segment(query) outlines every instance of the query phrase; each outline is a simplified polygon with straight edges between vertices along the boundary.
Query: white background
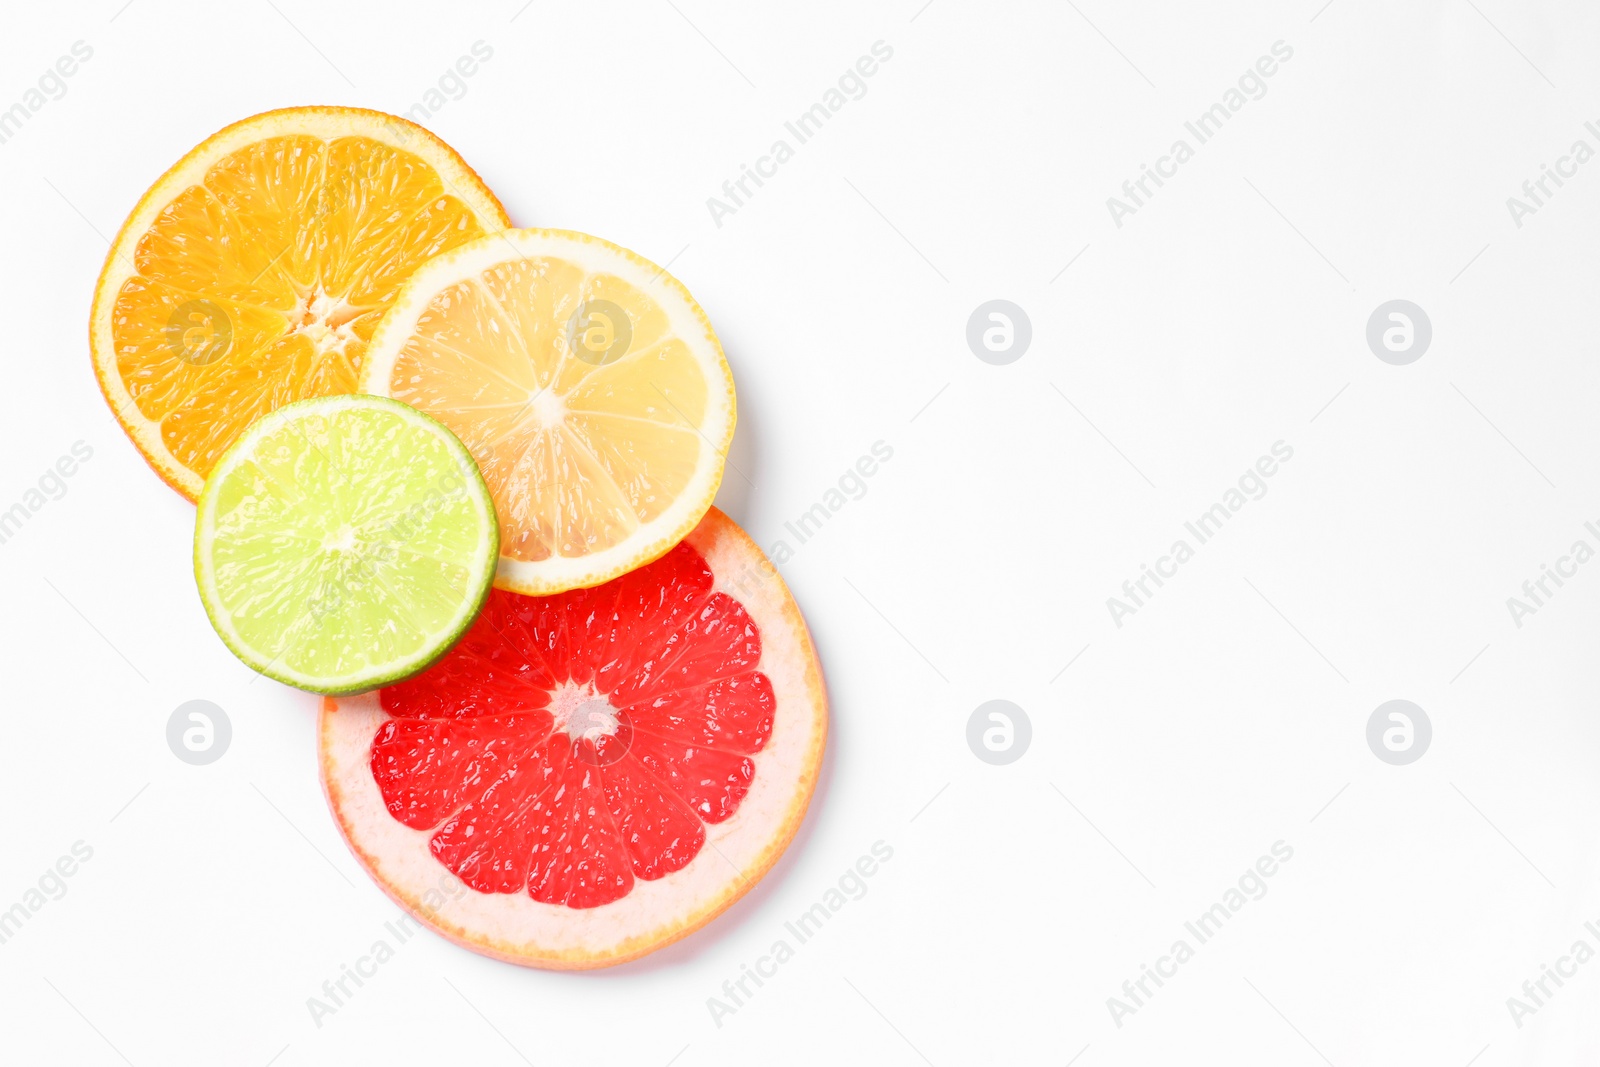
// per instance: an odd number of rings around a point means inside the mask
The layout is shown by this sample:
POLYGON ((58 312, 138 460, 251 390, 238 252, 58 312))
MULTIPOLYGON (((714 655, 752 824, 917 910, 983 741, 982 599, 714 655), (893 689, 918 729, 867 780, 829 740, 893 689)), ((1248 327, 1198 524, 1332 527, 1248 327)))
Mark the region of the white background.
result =
POLYGON ((1590 962, 1519 1028, 1505 1002, 1600 920, 1600 730, 1595 723, 1600 562, 1588 564, 1519 629, 1505 603, 1599 519, 1596 334, 1600 161, 1592 162, 1517 228, 1505 202, 1600 119, 1600 11, 1575 2, 1493 0, 1157 3, 667 3, 97 3, 19 6, 0 39, 0 108, 82 39, 94 55, 0 152, 0 303, 6 382, 0 393, 0 511, 81 439, 94 456, 0 551, 3 590, 0 909, 81 839, 94 855, 0 952, 0 1059, 83 1064, 562 1063, 1299 1064, 1581 1064, 1600 1058, 1600 961, 1590 962), (701 933, 636 965, 576 976, 517 969, 420 935, 319 1028, 305 1004, 397 914, 340 844, 315 780, 314 698, 252 677, 211 633, 190 579, 191 508, 146 469, 94 387, 84 329, 107 239, 161 170, 218 127, 270 107, 327 102, 406 112, 480 39, 494 55, 428 123, 485 177, 517 222, 592 231, 670 265, 712 316, 739 382, 740 427, 721 501, 763 543, 797 549, 783 570, 812 625, 830 684, 833 728, 823 781, 795 846, 757 891, 701 933), (1114 625, 1105 602, 1281 439, 1294 457, 1139 613, 1114 625), (1105 202, 1281 39, 1294 58, 1136 214, 1114 225, 1105 202), (881 39, 894 58, 738 212, 715 225, 705 203, 881 39), (712 998, 880 839, 894 859, 741 1009, 715 1024, 712 998), (1280 839, 1295 850, 1267 887, 1119 1028, 1106 1005, 1280 839), (1432 747, 1409 767, 1381 763, 1364 740, 1368 715, 1390 698, 1415 700, 1432 718, 1432 747), (167 716, 196 697, 224 707, 235 736, 220 762, 192 768, 166 748, 167 716), (1367 350, 1367 316, 1394 297, 1425 308, 1435 337, 1419 362, 1390 367, 1367 350), (968 314, 992 297, 1026 308, 1034 341, 1011 366, 981 363, 964 341, 968 314), (964 740, 972 709, 1000 697, 1031 716, 1032 747, 1009 767, 980 763, 964 740), (894 458, 805 546, 783 530, 880 439, 894 458))

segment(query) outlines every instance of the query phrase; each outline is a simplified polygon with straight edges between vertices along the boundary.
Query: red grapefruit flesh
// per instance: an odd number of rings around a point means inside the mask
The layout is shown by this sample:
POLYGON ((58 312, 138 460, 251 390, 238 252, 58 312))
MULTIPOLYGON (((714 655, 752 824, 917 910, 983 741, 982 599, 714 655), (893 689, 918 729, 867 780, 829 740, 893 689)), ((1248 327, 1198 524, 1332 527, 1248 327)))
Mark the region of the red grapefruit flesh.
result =
POLYGON ((323 783, 336 820, 354 853, 384 890, 426 924, 471 949, 513 962, 551 968, 597 967, 634 959, 696 930, 738 899, 774 863, 797 829, 814 789, 826 732, 826 699, 813 645, 796 605, 776 571, 743 531, 714 507, 685 541, 654 562, 600 586, 539 598, 495 589, 477 623, 443 660, 419 676, 371 694, 326 701, 319 730, 323 783))

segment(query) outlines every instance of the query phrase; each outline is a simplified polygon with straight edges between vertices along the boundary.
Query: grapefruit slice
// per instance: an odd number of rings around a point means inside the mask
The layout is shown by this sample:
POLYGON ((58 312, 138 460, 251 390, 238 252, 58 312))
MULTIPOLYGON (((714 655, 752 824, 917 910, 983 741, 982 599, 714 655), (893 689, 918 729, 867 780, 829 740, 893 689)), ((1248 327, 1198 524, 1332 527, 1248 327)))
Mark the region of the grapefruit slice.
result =
POLYGON ((684 287, 661 268, 614 244, 584 234, 552 230, 512 230, 472 242, 435 259, 413 275, 374 335, 362 376, 361 391, 399 399, 441 420, 462 439, 479 463, 496 503, 503 534, 496 586, 535 596, 601 584, 658 557, 689 534, 712 504, 734 430, 735 402, 732 375, 706 316, 684 287))
POLYGON ((379 112, 340 107, 300 107, 268 112, 226 127, 193 149, 147 190, 113 241, 95 292, 89 337, 96 374, 106 399, 138 449, 163 480, 194 501, 216 460, 252 421, 276 407, 312 396, 354 392, 367 343, 404 282, 418 265, 437 253, 510 225, 496 197, 450 147, 417 124, 379 112))
POLYGON ((434 668, 405 682, 361 697, 325 701, 319 729, 320 765, 329 805, 352 852, 385 892, 425 924, 474 951, 520 964, 557 969, 593 968, 632 960, 687 935, 731 905, 773 865, 798 828, 816 783, 826 732, 826 698, 814 648, 797 606, 773 567, 744 532, 714 507, 686 540, 649 565, 600 586, 541 598, 495 589, 474 628, 434 668))

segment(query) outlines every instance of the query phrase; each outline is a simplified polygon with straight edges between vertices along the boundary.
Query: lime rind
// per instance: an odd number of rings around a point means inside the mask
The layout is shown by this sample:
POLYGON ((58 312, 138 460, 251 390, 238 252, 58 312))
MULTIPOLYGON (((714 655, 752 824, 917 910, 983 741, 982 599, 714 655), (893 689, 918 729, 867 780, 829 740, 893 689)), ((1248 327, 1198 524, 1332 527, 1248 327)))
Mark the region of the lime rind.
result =
POLYGON ((214 628, 233 654, 258 672, 298 688, 331 695, 356 693, 396 682, 427 668, 453 646, 475 620, 493 583, 500 534, 489 490, 467 448, 440 422, 396 400, 357 394, 315 398, 277 408, 249 428, 218 462, 201 495, 196 518, 195 573, 200 596, 214 628))

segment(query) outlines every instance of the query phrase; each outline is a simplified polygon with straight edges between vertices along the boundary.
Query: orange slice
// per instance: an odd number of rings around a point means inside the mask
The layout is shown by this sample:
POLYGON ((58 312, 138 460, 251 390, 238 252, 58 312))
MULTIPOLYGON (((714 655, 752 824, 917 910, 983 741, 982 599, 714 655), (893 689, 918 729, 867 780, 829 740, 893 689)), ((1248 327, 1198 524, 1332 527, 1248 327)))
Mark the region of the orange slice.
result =
POLYGON ((91 350, 100 387, 124 428, 156 473, 191 500, 198 499, 205 477, 225 450, 257 417, 292 401, 355 390, 366 348, 381 317, 417 266, 440 252, 509 226, 503 207, 451 148, 416 124, 386 114, 350 108, 312 107, 269 112, 229 126, 201 143, 158 180, 137 205, 113 242, 96 290, 90 325, 91 350))
POLYGON ((428 263, 408 281, 370 343, 361 391, 402 400, 445 423, 466 445, 478 463, 496 503, 502 533, 496 586, 533 596, 599 584, 653 560, 684 538, 705 515, 718 488, 735 423, 734 381, 705 315, 682 285, 662 269, 621 247, 587 235, 556 230, 510 230, 462 246, 428 263))
POLYGON ((378 692, 326 701, 318 730, 322 779, 336 822, 356 857, 382 888, 420 921, 474 951, 521 964, 558 969, 598 967, 634 959, 683 937, 724 911, 768 871, 794 836, 816 785, 827 731, 826 697, 813 643, 798 609, 777 572, 743 531, 714 507, 686 540, 656 561, 603 585, 541 598, 495 590, 471 631, 429 671, 378 692))

